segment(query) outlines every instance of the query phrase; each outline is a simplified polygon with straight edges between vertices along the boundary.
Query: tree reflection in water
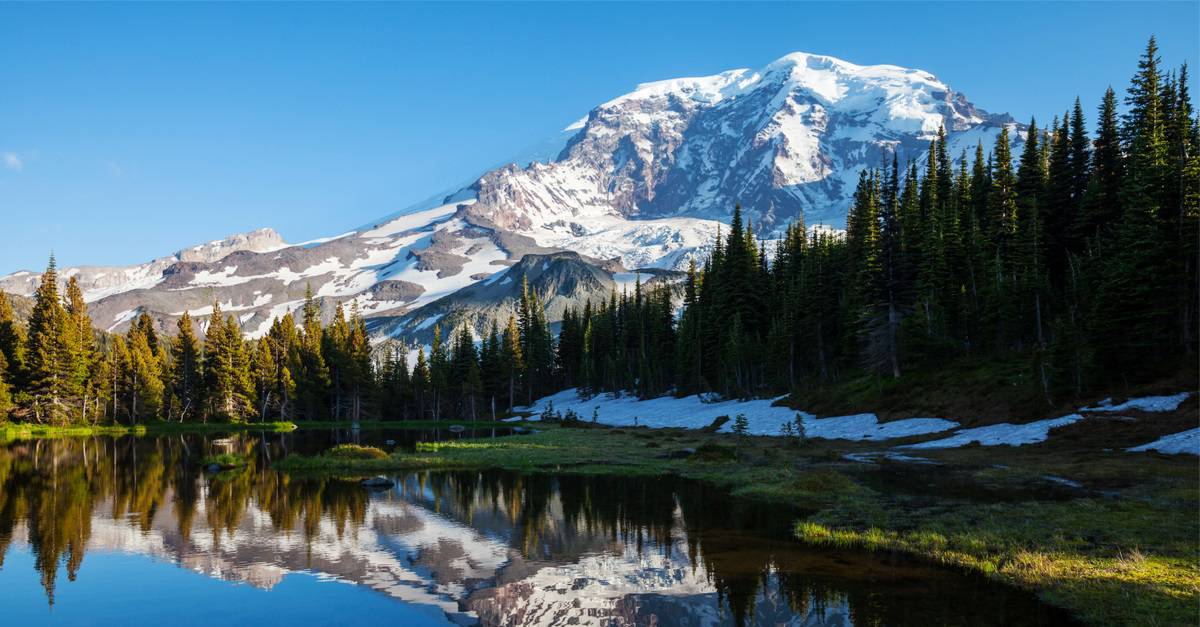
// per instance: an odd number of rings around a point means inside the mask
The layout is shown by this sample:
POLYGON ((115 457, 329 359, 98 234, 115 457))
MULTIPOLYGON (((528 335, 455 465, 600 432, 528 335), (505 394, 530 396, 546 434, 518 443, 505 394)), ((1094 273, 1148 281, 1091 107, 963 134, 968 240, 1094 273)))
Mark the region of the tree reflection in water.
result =
POLYGON ((53 604, 59 571, 75 581, 88 551, 118 550, 171 561, 208 575, 270 588, 290 572, 311 571, 364 585, 406 602, 438 606, 458 620, 477 620, 485 624, 811 624, 815 625, 936 624, 1061 624, 1068 619, 1022 593, 976 578, 894 557, 804 548, 788 539, 796 513, 734 499, 698 484, 670 479, 529 475, 507 472, 427 471, 398 475, 395 489, 372 494, 352 479, 293 476, 269 468, 292 442, 280 434, 246 434, 220 448, 207 436, 81 438, 23 441, 0 446, 0 568, 10 545, 29 546, 49 604, 53 604), (199 460, 216 452, 234 452, 247 458, 244 469, 206 474, 199 460))

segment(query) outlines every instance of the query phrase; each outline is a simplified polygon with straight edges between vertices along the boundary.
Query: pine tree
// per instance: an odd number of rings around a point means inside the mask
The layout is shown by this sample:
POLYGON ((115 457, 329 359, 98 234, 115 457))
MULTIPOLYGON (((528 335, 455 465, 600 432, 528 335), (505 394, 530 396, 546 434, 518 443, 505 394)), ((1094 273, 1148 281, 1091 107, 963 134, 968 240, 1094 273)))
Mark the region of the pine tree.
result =
POLYGON ((1167 163, 1167 149, 1160 97, 1160 81, 1156 42, 1152 36, 1129 89, 1126 102, 1129 108, 1122 131, 1128 148, 1126 177, 1121 192, 1122 215, 1116 231, 1114 251, 1105 257, 1102 283, 1094 314, 1097 346, 1103 347, 1100 357, 1101 365, 1114 372, 1124 372, 1142 365, 1151 370, 1165 362, 1158 355, 1169 351, 1173 325, 1171 309, 1163 294, 1173 293, 1166 271, 1169 257, 1162 247, 1161 208, 1167 163))
POLYGON ((201 413, 202 392, 201 388, 202 378, 201 370, 202 350, 194 329, 193 320, 186 310, 177 322, 177 332, 171 340, 171 370, 169 386, 172 406, 168 408, 167 419, 181 422, 190 421, 201 413))
POLYGON ((443 413, 443 406, 449 402, 451 382, 450 361, 449 350, 442 336, 440 325, 435 324, 433 332, 429 364, 429 378, 433 416, 434 421, 440 420, 443 413))
POLYGON ((306 288, 306 294, 302 311, 303 317, 302 321, 303 329, 295 363, 296 367, 292 372, 296 379, 299 412, 306 420, 318 420, 327 416, 328 407, 326 400, 330 383, 330 375, 323 351, 323 330, 319 308, 309 284, 306 288))
POLYGON ((1097 136, 1093 143, 1092 172, 1084 198, 1076 231, 1076 238, 1080 241, 1091 240, 1095 242, 1100 236, 1109 234, 1121 216, 1121 195, 1125 182, 1125 160, 1121 144, 1115 92, 1110 88, 1106 92, 1100 108, 1097 136))
POLYGON ((52 254, 34 297, 35 302, 29 319, 27 342, 25 354, 26 385, 32 410, 36 421, 40 423, 65 424, 70 418, 69 408, 66 403, 67 399, 68 371, 64 338, 66 323, 66 313, 60 301, 58 289, 58 275, 55 260, 52 254))
POLYGON ((1016 181, 1017 231, 1015 240, 1014 261, 1017 284, 1016 302, 1009 301, 1006 308, 1013 323, 1017 325, 1013 332, 1013 338, 1019 343, 1029 338, 1035 340, 1038 346, 1044 346, 1043 311, 1043 295, 1045 281, 1042 210, 1041 205, 1046 183, 1046 175, 1036 121, 1031 119, 1016 181))
POLYGON ((213 312, 209 320, 204 347, 204 363, 203 367, 207 404, 208 417, 237 422, 254 413, 254 388, 251 375, 250 364, 236 319, 232 317, 224 318, 218 303, 214 303, 213 312))
POLYGON ((412 374, 411 381, 413 393, 418 415, 423 419, 424 417, 430 394, 431 385, 429 367, 425 355, 423 347, 419 347, 416 362, 412 374))
POLYGON ((82 291, 74 275, 68 279, 65 312, 66 316, 63 336, 64 348, 65 384, 64 388, 74 407, 73 416, 92 422, 99 409, 96 397, 98 384, 95 378, 98 358, 93 328, 82 291))
POLYGON ((4 292, 0 291, 0 353, 5 357, 8 380, 10 385, 19 388, 23 386, 24 359, 26 339, 24 329, 20 323, 16 320, 10 300, 4 292))
POLYGON ((12 406, 12 386, 10 382, 8 362, 3 352, 0 352, 0 419, 7 420, 7 415, 12 406))
POLYGON ((511 412, 514 406, 522 385, 522 378, 525 371, 524 359, 519 329, 515 317, 510 315, 505 329, 502 336, 501 361, 507 389, 507 408, 511 412))
POLYGON ((480 367, 484 393, 488 410, 493 421, 498 419, 497 412, 497 403, 503 396, 506 387, 504 358, 501 335, 496 321, 494 317, 490 323, 487 339, 483 342, 480 358, 480 367))
POLYGON ((124 381, 123 396, 126 417, 132 425, 158 418, 162 405, 164 388, 161 376, 162 370, 161 364, 150 344, 151 338, 146 332, 143 325, 134 324, 130 326, 126 336, 127 355, 122 364, 121 377, 124 381))
POLYGON ((456 384, 457 408, 457 417, 465 419, 476 420, 479 397, 482 391, 482 383, 478 358, 473 337, 467 326, 462 325, 455 337, 450 363, 451 380, 456 384))
POLYGON ((276 377, 276 365, 267 339, 261 339, 254 344, 254 358, 252 364, 252 378, 254 385, 258 418, 262 422, 267 422, 268 414, 274 400, 273 395, 276 377))

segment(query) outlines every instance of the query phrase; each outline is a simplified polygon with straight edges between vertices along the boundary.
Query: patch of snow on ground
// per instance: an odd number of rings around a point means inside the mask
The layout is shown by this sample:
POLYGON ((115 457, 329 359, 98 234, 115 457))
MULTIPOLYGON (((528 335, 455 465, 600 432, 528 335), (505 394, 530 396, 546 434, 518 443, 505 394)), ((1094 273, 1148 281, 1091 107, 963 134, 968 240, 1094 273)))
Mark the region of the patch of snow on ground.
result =
POLYGON ((892 451, 883 451, 881 452, 872 452, 850 453, 843 456, 846 460, 862 463, 875 463, 879 460, 884 460, 903 463, 910 463, 926 465, 936 465, 939 463, 923 457, 912 456, 892 451))
POLYGON ((110 332, 122 324, 129 321, 138 316, 140 309, 138 308, 125 310, 115 315, 113 323, 108 329, 110 332))
POLYGON ((1080 489, 1084 487, 1083 484, 1073 480, 1062 477, 1050 475, 1047 475, 1043 477, 1046 481, 1067 487, 1076 489, 1080 489))
POLYGON ((981 427, 961 430, 946 438, 902 446, 901 448, 923 449, 954 448, 977 442, 984 446, 1008 445, 1017 446, 1041 442, 1047 439, 1050 430, 1071 424, 1083 419, 1081 414, 1072 414, 1067 416, 1021 424, 1003 423, 981 427))
POLYGON ((1133 410, 1148 412, 1170 412, 1175 410, 1190 396, 1191 392, 1182 392, 1174 395, 1142 397, 1132 399, 1117 405, 1113 405, 1111 399, 1105 399, 1096 406, 1083 408, 1079 411, 1098 412, 1111 412, 1133 410))
POLYGON ((938 418, 913 418, 883 423, 879 423, 875 414, 865 413, 861 414, 826 418, 816 418, 806 414, 804 424, 807 436, 829 439, 864 440, 876 441, 942 432, 958 427, 960 423, 938 418))
POLYGON ((418 331, 423 330, 432 326, 438 322, 442 318, 444 314, 439 313, 431 316, 425 319, 419 324, 413 328, 413 331, 418 331))
POLYGON ((1197 428, 1166 436, 1149 443, 1127 449, 1130 452, 1144 452, 1153 450, 1166 454, 1188 454, 1200 456, 1200 428, 1197 428))
POLYGON ((238 266, 226 266, 219 272, 211 272, 208 270, 203 270, 195 274, 189 285, 198 287, 231 286, 242 284, 257 278, 252 276, 235 276, 238 266))
POLYGON ((668 396, 642 400, 634 396, 615 397, 611 394, 603 394, 590 398, 580 398, 577 389, 569 389, 539 400, 521 411, 531 411, 536 417, 552 402, 555 412, 575 411, 585 421, 590 420, 594 409, 598 411, 598 422, 618 426, 642 426, 657 428, 704 428, 720 416, 729 416, 731 420, 719 430, 727 433, 732 431, 734 416, 744 413, 748 423, 748 433, 753 435, 779 436, 783 423, 792 423, 797 414, 801 414, 807 436, 821 439, 879 440, 940 432, 959 426, 956 422, 933 418, 918 418, 879 423, 874 413, 821 419, 787 407, 772 405, 776 399, 734 400, 707 402, 698 395, 678 398, 668 396))

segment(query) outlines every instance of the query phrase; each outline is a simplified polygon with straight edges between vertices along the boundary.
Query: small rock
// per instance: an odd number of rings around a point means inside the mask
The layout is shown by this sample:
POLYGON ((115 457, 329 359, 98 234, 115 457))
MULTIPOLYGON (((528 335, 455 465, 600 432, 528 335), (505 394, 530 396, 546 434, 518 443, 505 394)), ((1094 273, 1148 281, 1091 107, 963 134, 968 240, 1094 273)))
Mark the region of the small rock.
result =
POLYGON ((687 459, 696 454, 696 448, 681 448, 668 453, 667 454, 667 459, 687 459))
POLYGON ((360 483, 362 486, 370 488, 389 488, 395 485, 394 481, 386 477, 381 476, 371 477, 372 478, 363 479, 360 483))
POLYGON ((452 425, 447 429, 452 433, 459 434, 465 432, 466 428, 460 425, 452 425))

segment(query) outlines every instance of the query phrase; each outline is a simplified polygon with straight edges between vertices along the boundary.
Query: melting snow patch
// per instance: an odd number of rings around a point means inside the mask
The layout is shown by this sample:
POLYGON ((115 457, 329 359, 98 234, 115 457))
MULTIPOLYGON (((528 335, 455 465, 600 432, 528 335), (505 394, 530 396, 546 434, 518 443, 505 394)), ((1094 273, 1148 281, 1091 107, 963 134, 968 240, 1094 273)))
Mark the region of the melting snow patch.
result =
POLYGON ((1133 410, 1148 412, 1170 412, 1175 410, 1190 396, 1191 392, 1183 392, 1175 395, 1142 397, 1132 399, 1117 405, 1113 405, 1111 399, 1105 399, 1094 407, 1083 408, 1079 411, 1098 412, 1111 412, 1133 410))
POLYGON ((806 435, 828 439, 866 440, 882 440, 941 432, 958 427, 960 423, 937 418, 914 418, 894 421, 880 424, 875 414, 861 414, 820 419, 805 415, 805 423, 806 435))
POLYGON ((108 329, 110 332, 120 325, 133 319, 138 316, 140 310, 138 307, 133 309, 125 310, 119 313, 114 316, 113 323, 108 329))
POLYGON ((582 399, 576 389, 569 389, 541 399, 531 406, 522 409, 538 415, 552 403, 556 412, 575 411, 583 421, 589 420, 595 410, 599 422, 616 426, 644 426, 656 428, 702 428, 711 424, 716 417, 725 416, 732 418, 719 431, 732 432, 733 418, 740 414, 746 415, 749 435, 779 436, 784 423, 793 423, 798 413, 802 417, 807 437, 827 439, 879 440, 940 432, 959 426, 956 422, 934 418, 918 418, 881 423, 873 413, 820 419, 809 414, 773 404, 780 397, 773 399, 709 401, 699 396, 678 398, 667 396, 644 400, 631 396, 616 397, 610 393, 582 399))
POLYGON ((1067 478, 1049 475, 1043 477, 1046 481, 1071 488, 1080 489, 1084 487, 1081 483, 1067 478))
POLYGON ((884 451, 882 452, 871 452, 851 453, 844 455, 844 459, 862 463, 875 463, 879 460, 927 465, 936 465, 939 463, 927 458, 912 456, 897 452, 891 451, 884 451))
POLYGON ((429 317, 425 319, 419 324, 413 328, 413 331, 420 331, 432 326, 438 322, 442 318, 444 314, 439 313, 429 317))
POLYGON ((1200 456, 1200 427, 1166 436, 1150 443, 1126 449, 1130 452, 1144 452, 1153 450, 1166 454, 1190 454, 1200 456))
POLYGON ((1083 419, 1080 414, 1072 414, 1063 417, 1032 422, 1025 424, 1002 423, 988 426, 961 430, 947 438, 907 445, 900 448, 926 449, 945 448, 957 448, 976 441, 984 446, 1008 445, 1015 446, 1045 441, 1051 429, 1069 425, 1083 419))

